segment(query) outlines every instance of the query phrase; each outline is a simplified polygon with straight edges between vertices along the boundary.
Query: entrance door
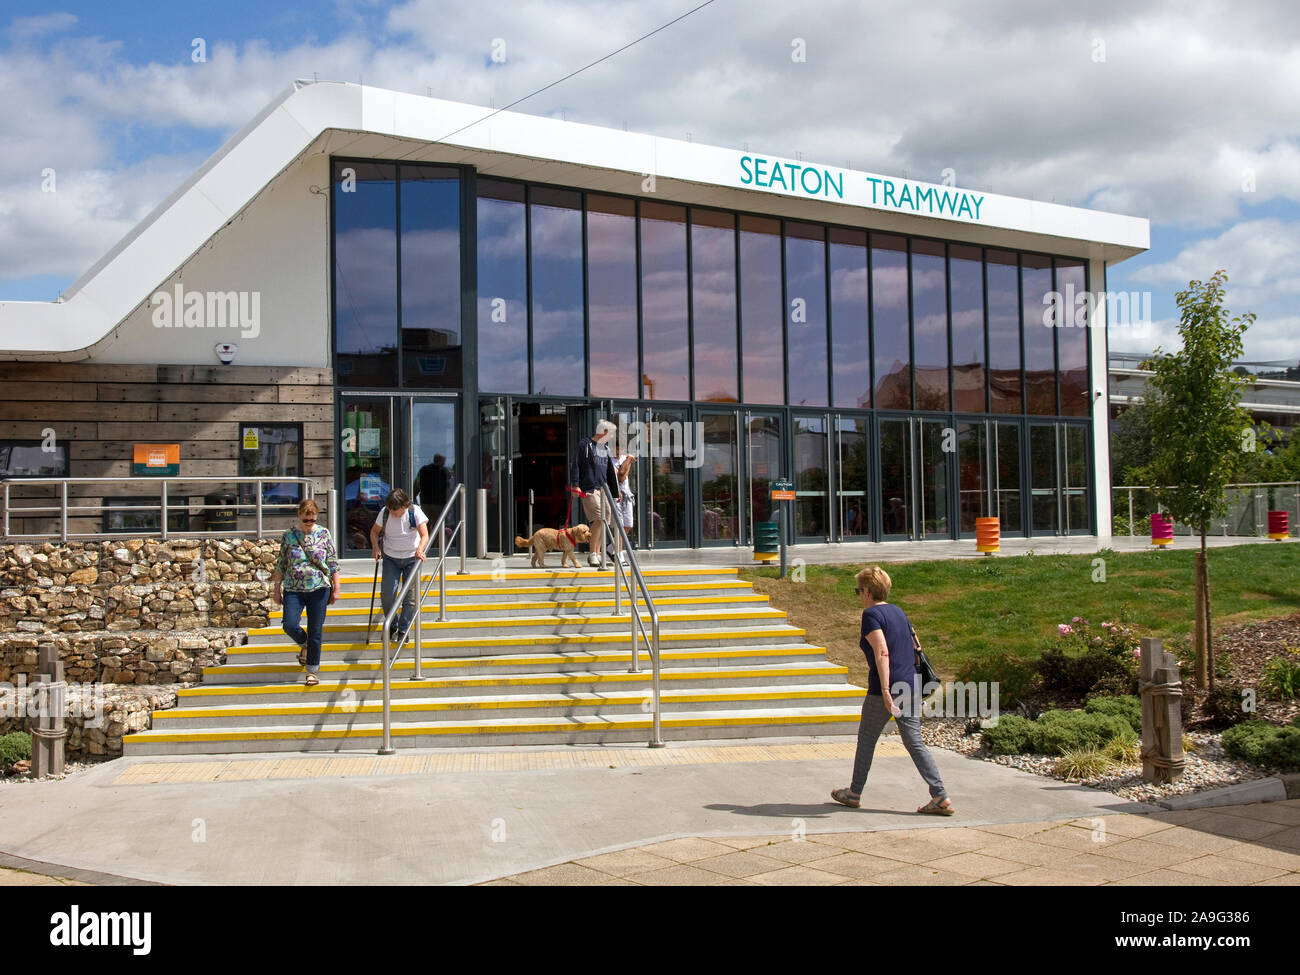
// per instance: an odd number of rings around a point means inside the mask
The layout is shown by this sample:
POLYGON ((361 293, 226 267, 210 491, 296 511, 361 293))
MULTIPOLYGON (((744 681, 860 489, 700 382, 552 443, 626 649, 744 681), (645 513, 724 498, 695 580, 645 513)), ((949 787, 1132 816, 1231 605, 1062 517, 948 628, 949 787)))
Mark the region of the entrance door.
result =
POLYGON ((881 418, 880 423, 880 447, 882 540, 953 538, 953 505, 954 457, 957 451, 956 431, 943 420, 908 418, 881 418))
POLYGON ((518 454, 518 421, 509 397, 496 397, 479 403, 480 431, 480 487, 487 493, 486 532, 488 553, 508 553, 513 551, 513 529, 510 506, 505 500, 512 497, 511 474, 514 461, 518 454))
POLYGON ((701 503, 700 534, 702 545, 738 545, 741 537, 740 456, 740 417, 735 411, 717 412, 701 411, 700 418, 703 439, 701 462, 699 469, 701 503))
MULTIPOLYGON (((782 438, 782 413, 746 412, 745 417, 744 444, 745 464, 745 489, 748 535, 743 543, 752 544, 754 537, 754 524, 761 522, 769 522, 777 520, 777 511, 770 497, 770 482, 782 478, 786 472, 782 438)), ((787 524, 787 540, 791 539, 787 524)))
POLYGON ((339 546, 346 555, 370 551, 369 533, 388 494, 397 480, 393 402, 389 396, 344 396, 342 400, 343 520, 343 538, 339 546))
POLYGON ((688 424, 689 416, 685 408, 665 408, 656 406, 647 410, 648 421, 646 435, 649 456, 643 461, 648 485, 648 502, 645 507, 647 527, 647 546, 652 547, 682 547, 689 544, 689 510, 686 473, 687 453, 699 450, 701 446, 694 441, 693 427, 688 424))
POLYGON ((830 452, 829 417, 823 414, 812 416, 794 414, 791 419, 794 444, 794 482, 796 497, 794 508, 794 532, 796 539, 808 542, 827 542, 831 538, 829 485, 830 479, 830 452))
POLYGON ((870 478, 868 450, 868 418, 837 415, 834 419, 835 434, 836 480, 838 511, 836 528, 838 541, 865 541, 871 538, 870 499, 870 478))

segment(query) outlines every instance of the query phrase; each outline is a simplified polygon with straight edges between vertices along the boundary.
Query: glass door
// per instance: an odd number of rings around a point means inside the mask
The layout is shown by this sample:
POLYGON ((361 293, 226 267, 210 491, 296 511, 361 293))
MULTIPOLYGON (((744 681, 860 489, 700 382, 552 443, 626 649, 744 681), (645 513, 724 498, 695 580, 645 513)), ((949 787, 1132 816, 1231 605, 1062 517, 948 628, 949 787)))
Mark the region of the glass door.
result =
POLYGON ((781 478, 785 468, 782 452, 782 414, 746 412, 745 417, 744 444, 748 535, 745 543, 752 544, 754 537, 754 525, 759 522, 771 522, 777 520, 777 514, 770 496, 770 481, 781 478))
MULTIPOLYGON (((410 452, 408 469, 412 472, 410 494, 431 521, 435 521, 461 482, 458 442, 457 400, 451 397, 429 398, 420 397, 409 399, 410 452)), ((448 514, 446 530, 449 537, 456 524, 455 512, 448 514)), ((472 497, 466 497, 466 507, 474 502, 472 497)))
POLYGON ((736 411, 716 412, 701 411, 700 419, 703 441, 700 468, 700 536, 702 545, 738 545, 740 538, 740 496, 739 491, 740 445, 740 419, 736 411))
POLYGON ((959 530, 962 536, 974 536, 976 527, 976 519, 987 516, 990 510, 989 483, 989 421, 979 420, 968 422, 959 422, 956 427, 957 441, 959 530))
POLYGON ((913 424, 919 438, 917 454, 919 475, 917 481, 918 488, 920 537, 952 537, 950 522, 951 490, 951 459, 955 453, 954 430, 942 420, 914 419, 913 424))
POLYGON ((393 399, 387 396, 361 396, 343 394, 342 399, 343 537, 338 546, 344 555, 357 555, 370 551, 369 533, 387 496, 401 473, 395 470, 393 399))
POLYGON ((499 397, 480 401, 480 455, 481 459, 480 486, 487 491, 487 547, 489 553, 508 554, 513 551, 513 528, 507 499, 512 497, 511 475, 514 458, 518 456, 518 421, 509 397, 499 397))
POLYGON ((1059 484, 1057 430, 1056 425, 1030 423, 1029 431, 1031 507, 1031 534, 1058 534, 1060 525, 1060 493, 1059 484))
POLYGON ((792 419, 794 446, 794 485, 796 494, 793 531, 796 539, 809 542, 826 542, 831 540, 829 483, 830 479, 830 454, 829 417, 823 414, 814 416, 794 415, 792 419))
POLYGON ((838 541, 864 541, 870 539, 871 523, 869 515, 870 479, 867 447, 868 441, 868 419, 837 415, 834 419, 835 432, 836 476, 838 515, 836 528, 838 541))
POLYGON ((888 540, 910 539, 915 537, 913 522, 913 461, 912 420, 907 418, 882 418, 879 422, 879 439, 881 538, 888 540))
POLYGON ((686 472, 687 453, 699 450, 699 444, 694 443, 694 428, 688 424, 688 414, 684 408, 668 409, 656 407, 647 410, 648 421, 646 435, 648 456, 644 462, 649 482, 648 503, 646 509, 648 547, 680 547, 688 544, 688 512, 686 472))
POLYGON ((1088 467, 1087 430, 1084 426, 1063 424, 1060 429, 1062 433, 1061 441, 1064 451, 1062 470, 1064 477, 1063 491, 1064 495, 1065 532, 1069 534, 1086 534, 1092 530, 1088 492, 1088 467))
POLYGON ((993 428, 995 441, 994 490, 1002 535, 1023 535, 1025 530, 1023 514, 1022 497, 1021 425, 1016 422, 995 422, 993 428))

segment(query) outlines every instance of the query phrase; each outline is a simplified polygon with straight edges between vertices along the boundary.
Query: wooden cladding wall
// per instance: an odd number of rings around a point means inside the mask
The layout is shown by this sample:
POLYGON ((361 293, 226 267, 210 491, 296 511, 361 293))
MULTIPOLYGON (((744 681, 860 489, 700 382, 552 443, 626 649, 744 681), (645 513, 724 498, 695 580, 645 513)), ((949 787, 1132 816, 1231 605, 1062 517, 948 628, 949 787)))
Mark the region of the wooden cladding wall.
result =
MULTIPOLYGON (((318 497, 332 487, 334 474, 334 395, 332 370, 320 368, 93 364, 28 362, 0 362, 0 439, 42 440, 48 428, 69 451, 69 477, 131 477, 133 445, 137 443, 180 443, 180 476, 238 476, 240 423, 302 423, 304 476, 314 478, 318 497)), ((79 518, 73 531, 98 532, 100 518, 79 518)), ((11 534, 39 531, 33 518, 28 525, 15 523, 11 512, 11 534)), ((147 478, 139 478, 124 494, 151 493, 147 478)), ((69 492, 85 500, 103 495, 103 490, 84 487, 69 492)), ((52 493, 32 487, 22 489, 23 498, 52 493)))

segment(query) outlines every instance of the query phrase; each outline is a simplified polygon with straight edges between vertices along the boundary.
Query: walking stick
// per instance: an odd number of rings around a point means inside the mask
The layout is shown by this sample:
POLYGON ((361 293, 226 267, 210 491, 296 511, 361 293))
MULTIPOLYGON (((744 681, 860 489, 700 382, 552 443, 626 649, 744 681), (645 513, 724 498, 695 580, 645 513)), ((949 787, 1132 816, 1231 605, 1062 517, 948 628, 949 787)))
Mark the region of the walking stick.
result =
POLYGON ((374 578, 372 582, 372 600, 370 606, 370 611, 368 617, 367 626, 366 647, 370 644, 373 621, 373 613, 379 568, 380 560, 375 560, 375 565, 374 578))

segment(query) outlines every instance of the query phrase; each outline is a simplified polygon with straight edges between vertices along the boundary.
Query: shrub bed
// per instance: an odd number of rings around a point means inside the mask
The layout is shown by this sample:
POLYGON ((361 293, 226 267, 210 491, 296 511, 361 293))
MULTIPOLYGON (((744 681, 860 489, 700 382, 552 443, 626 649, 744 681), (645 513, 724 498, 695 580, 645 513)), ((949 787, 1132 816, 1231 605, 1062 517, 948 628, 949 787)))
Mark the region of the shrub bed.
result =
POLYGON ((1300 717, 1288 725, 1280 726, 1257 720, 1245 721, 1223 732, 1222 740, 1225 751, 1230 755, 1252 764, 1284 769, 1300 769, 1300 717))
POLYGON ((993 754, 1022 754, 1031 752, 1049 755, 1061 755, 1086 749, 1105 749, 1117 740, 1130 740, 1135 733, 1128 720, 1115 714, 1091 713, 1083 711, 1052 710, 1043 713, 1035 722, 1013 715, 1000 718, 997 725, 983 730, 983 742, 993 754))

